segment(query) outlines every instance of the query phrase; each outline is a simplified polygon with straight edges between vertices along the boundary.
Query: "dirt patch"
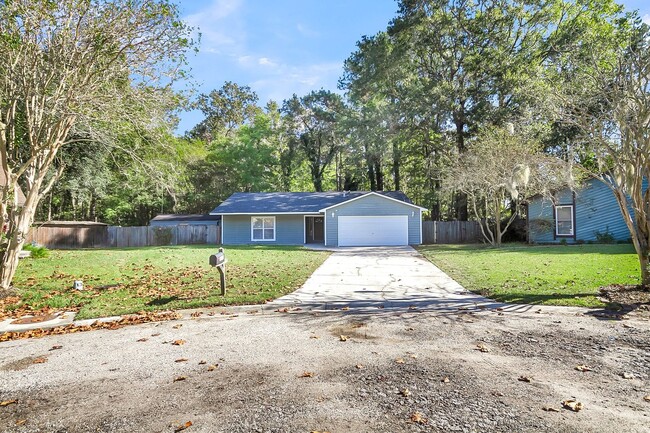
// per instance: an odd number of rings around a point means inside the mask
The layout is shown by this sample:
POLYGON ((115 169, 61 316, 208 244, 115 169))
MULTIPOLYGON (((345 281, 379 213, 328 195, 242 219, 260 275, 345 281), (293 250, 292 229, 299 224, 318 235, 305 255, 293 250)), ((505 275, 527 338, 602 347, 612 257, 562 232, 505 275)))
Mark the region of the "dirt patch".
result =
POLYGON ((377 337, 372 335, 368 333, 368 329, 366 323, 359 321, 353 321, 341 326, 335 326, 330 329, 330 334, 341 339, 346 339, 350 338, 359 339, 376 339, 377 337))
POLYGON ((23 370, 36 363, 42 363, 42 360, 47 360, 47 354, 42 356, 30 356, 0 365, 0 370, 9 371, 19 371, 23 370))
POLYGON ((619 285, 610 285, 599 289, 603 301, 612 304, 611 307, 618 310, 637 310, 645 312, 650 312, 650 290, 644 290, 641 286, 619 285))

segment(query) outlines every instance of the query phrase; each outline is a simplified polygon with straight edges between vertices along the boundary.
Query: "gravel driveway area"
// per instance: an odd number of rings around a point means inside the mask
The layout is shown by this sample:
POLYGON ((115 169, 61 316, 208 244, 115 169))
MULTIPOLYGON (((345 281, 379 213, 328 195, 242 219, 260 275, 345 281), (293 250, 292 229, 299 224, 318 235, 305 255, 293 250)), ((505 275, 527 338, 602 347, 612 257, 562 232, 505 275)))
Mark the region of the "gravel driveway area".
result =
POLYGON ((0 426, 0 431, 23 432, 423 432, 647 432, 650 421, 649 385, 650 363, 650 323, 642 316, 610 321, 576 309, 539 309, 535 307, 514 312, 495 309, 444 311, 377 311, 371 314, 325 313, 293 309, 277 311, 242 309, 236 314, 218 309, 176 321, 2 343, 0 349, 0 426), (581 403, 582 410, 575 412, 562 406, 568 399, 581 403))

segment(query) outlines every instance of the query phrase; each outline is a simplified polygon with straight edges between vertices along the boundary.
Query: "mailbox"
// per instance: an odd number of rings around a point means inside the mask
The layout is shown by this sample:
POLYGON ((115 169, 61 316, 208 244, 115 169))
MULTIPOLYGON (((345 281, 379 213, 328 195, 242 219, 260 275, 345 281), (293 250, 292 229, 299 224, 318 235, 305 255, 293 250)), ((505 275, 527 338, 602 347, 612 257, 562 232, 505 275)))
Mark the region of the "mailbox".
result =
POLYGON ((209 264, 214 267, 221 266, 222 266, 226 263, 225 254, 222 252, 217 252, 219 253, 214 254, 209 257, 209 264))
POLYGON ((209 259, 209 263, 212 267, 216 267, 219 272, 220 276, 221 295, 225 295, 226 285, 226 272, 225 265, 227 262, 223 248, 219 248, 219 251, 215 254, 210 255, 209 259))

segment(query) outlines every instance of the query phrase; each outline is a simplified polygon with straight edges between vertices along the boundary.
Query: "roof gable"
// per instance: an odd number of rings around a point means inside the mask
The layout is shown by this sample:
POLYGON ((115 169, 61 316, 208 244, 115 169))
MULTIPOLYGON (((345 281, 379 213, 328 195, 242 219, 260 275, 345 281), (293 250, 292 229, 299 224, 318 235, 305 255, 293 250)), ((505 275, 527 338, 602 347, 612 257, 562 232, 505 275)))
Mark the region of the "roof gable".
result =
POLYGON ((345 205, 358 200, 371 196, 377 196, 383 199, 392 201, 397 202, 401 204, 409 206, 422 210, 428 210, 425 208, 423 208, 414 204, 409 201, 397 199, 385 194, 380 194, 376 192, 371 192, 352 198, 349 200, 321 209, 321 212, 325 212, 330 209, 340 206, 345 205))
POLYGON ((398 191, 367 192, 363 191, 344 192, 284 192, 262 193, 235 193, 209 213, 213 215, 226 214, 278 214, 282 213, 305 214, 319 214, 322 210, 371 194, 375 194, 414 206, 403 192, 398 191))

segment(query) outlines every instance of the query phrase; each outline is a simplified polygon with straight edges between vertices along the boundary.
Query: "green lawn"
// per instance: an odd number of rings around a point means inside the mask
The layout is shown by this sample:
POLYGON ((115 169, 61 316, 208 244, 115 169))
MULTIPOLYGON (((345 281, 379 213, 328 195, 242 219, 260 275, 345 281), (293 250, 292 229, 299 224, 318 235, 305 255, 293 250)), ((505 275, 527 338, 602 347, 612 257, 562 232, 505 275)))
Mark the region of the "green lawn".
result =
POLYGON ((499 301, 519 303, 592 307, 603 307, 603 303, 596 298, 600 287, 615 284, 635 285, 640 283, 639 262, 632 246, 628 244, 620 245, 595 244, 572 246, 530 246, 517 244, 505 246, 499 249, 490 248, 482 245, 440 245, 422 246, 417 249, 433 263, 451 276, 467 289, 499 301))
POLYGON ((117 249, 62 251, 51 251, 49 258, 21 260, 14 282, 20 301, 5 305, 0 304, 0 319, 7 310, 50 307, 78 310, 78 318, 88 318, 156 310, 190 308, 213 305, 236 305, 261 303, 295 291, 328 256, 328 252, 307 250, 300 247, 247 246, 225 248, 227 260, 227 293, 225 297, 219 295, 219 272, 208 265, 209 255, 217 251, 214 246, 179 246, 117 249), (72 288, 73 280, 83 280, 85 291, 77 291, 72 288))

